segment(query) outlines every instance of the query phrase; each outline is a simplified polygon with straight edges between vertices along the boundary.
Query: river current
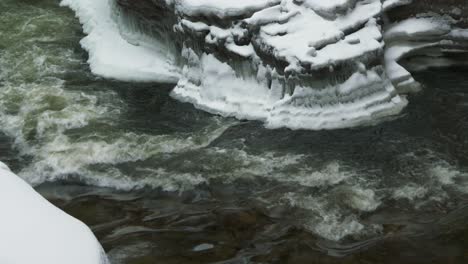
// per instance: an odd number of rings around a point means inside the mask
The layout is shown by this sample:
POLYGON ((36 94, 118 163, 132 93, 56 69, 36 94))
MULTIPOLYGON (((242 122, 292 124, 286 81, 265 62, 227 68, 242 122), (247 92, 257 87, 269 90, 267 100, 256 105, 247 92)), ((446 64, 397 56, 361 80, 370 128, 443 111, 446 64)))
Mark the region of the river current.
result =
POLYGON ((468 263, 468 245, 468 68, 432 69, 414 75, 424 86, 423 91, 410 97, 410 104, 401 115, 392 120, 374 126, 328 131, 294 131, 287 129, 268 130, 260 122, 242 121, 209 114, 172 99, 169 94, 174 85, 151 83, 138 84, 103 79, 92 75, 86 62, 87 56, 78 43, 84 34, 72 11, 60 6, 58 0, 0 0, 0 159, 53 203, 89 225, 97 235, 113 263, 468 263))

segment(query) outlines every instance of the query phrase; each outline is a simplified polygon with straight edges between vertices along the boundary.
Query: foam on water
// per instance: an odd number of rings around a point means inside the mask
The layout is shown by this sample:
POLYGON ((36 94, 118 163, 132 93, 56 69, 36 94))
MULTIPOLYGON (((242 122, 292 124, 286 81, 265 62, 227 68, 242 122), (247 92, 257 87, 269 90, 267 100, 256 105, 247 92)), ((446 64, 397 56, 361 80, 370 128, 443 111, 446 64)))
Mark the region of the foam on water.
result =
POLYGON ((0 30, 5 33, 0 40, 0 46, 5 47, 0 54, 0 130, 14 140, 14 147, 24 157, 31 161, 24 165, 19 175, 34 185, 45 182, 79 176, 86 183, 118 188, 128 189, 146 184, 132 181, 128 176, 115 173, 112 166, 122 163, 143 160, 159 154, 179 152, 206 146, 224 132, 234 122, 215 119, 196 133, 182 133, 171 135, 153 135, 114 129, 109 132, 108 127, 116 127, 127 111, 127 107, 115 92, 108 90, 103 92, 96 90, 77 90, 68 88, 65 74, 74 73, 88 82, 92 79, 86 72, 81 54, 76 52, 73 45, 61 43, 62 39, 78 40, 81 36, 72 30, 74 19, 67 14, 61 14, 57 6, 53 6, 56 10, 43 10, 28 6, 22 8, 14 8, 15 12, 2 14, 0 30), (107 164, 108 175, 91 166, 107 164), (23 19, 25 23, 17 23, 17 19, 23 19))
MULTIPOLYGON (((39 184, 45 181, 51 181, 59 179, 65 179, 70 176, 77 175, 85 182, 105 187, 112 187, 120 189, 130 189, 148 186, 153 187, 163 187, 167 185, 159 179, 164 179, 167 174, 162 170, 158 170, 154 173, 142 174, 147 176, 142 179, 132 179, 116 171, 112 167, 119 164, 138 161, 143 161, 156 156, 187 151, 205 147, 232 124, 228 123, 221 126, 208 128, 199 135, 153 135, 129 133, 112 133, 107 136, 102 134, 98 138, 86 139, 72 140, 64 134, 57 134, 52 140, 46 142, 39 149, 35 149, 33 163, 19 174, 33 184, 39 184), (106 171, 111 175, 100 175, 99 169, 91 169, 92 165, 105 165, 106 171)), ((165 188, 172 190, 175 188, 167 187, 165 188)), ((188 176, 187 181, 191 181, 188 176)))
POLYGON ((432 176, 443 185, 449 185, 454 184, 456 179, 459 177, 467 176, 468 175, 462 173, 448 164, 439 164, 441 165, 437 165, 430 169, 429 173, 432 176))
MULTIPOLYGON (((320 236, 330 240, 337 241, 348 236, 364 236, 374 234, 380 232, 380 227, 375 225, 366 225, 360 222, 359 216, 359 212, 354 212, 346 211, 346 209, 336 205, 336 201, 331 197, 326 195, 320 196, 307 196, 299 195, 296 193, 289 193, 284 196, 284 201, 293 206, 301 209, 306 210, 306 216, 303 220, 304 226, 320 236)), ((372 207, 377 207, 379 203, 374 200, 372 207)), ((367 201, 373 200, 373 198, 363 197, 367 201)))
POLYGON ((427 188, 423 186, 419 186, 413 183, 409 183, 409 184, 395 190, 394 190, 393 194, 393 198, 398 200, 399 199, 406 199, 412 202, 413 201, 417 199, 422 199, 426 196, 428 192, 427 188))

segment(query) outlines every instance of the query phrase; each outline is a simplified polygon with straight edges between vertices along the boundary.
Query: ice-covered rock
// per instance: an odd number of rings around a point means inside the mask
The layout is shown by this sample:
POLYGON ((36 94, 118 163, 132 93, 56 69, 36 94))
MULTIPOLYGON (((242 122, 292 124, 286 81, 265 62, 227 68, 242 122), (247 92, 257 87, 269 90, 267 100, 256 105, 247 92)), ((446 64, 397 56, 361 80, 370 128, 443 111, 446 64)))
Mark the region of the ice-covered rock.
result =
POLYGON ((466 62, 468 51, 468 39, 466 34, 467 30, 462 28, 466 26, 460 9, 458 9, 456 4, 446 5, 439 1, 434 1, 431 3, 423 3, 424 1, 415 1, 405 6, 390 12, 390 20, 384 31, 384 38, 386 43, 385 50, 385 65, 387 73, 397 89, 401 93, 417 90, 419 90, 419 85, 413 78, 410 71, 420 70, 428 67, 447 66, 463 64, 467 64, 466 62))
POLYGON ((382 117, 399 113, 406 104, 406 99, 398 94, 388 79, 384 68, 379 61, 384 45, 381 27, 377 20, 382 11, 382 4, 379 0, 359 1, 312 1, 284 0, 276 4, 272 1, 262 9, 254 12, 239 13, 235 16, 223 16, 222 20, 203 17, 183 14, 175 29, 190 40, 184 43, 182 76, 172 94, 178 99, 193 103, 196 107, 215 113, 239 118, 263 120, 270 128, 285 127, 296 129, 327 129, 347 127, 372 122, 382 117))
POLYGON ((136 32, 132 32, 131 24, 116 12, 113 0, 64 0, 60 3, 73 9, 83 25, 84 32, 88 35, 81 42, 82 47, 88 51, 89 55, 88 61, 93 73, 108 78, 114 78, 126 81, 146 81, 173 82, 177 81, 179 74, 175 64, 175 60, 170 51, 169 45, 161 40, 154 39, 136 32))
POLYGON ((101 246, 89 228, 78 220, 68 215, 47 201, 25 182, 10 171, 6 165, 0 162, 0 210, 1 214, 0 227, 0 264, 24 264, 28 263, 47 264, 108 264, 107 258, 101 246))
POLYGON ((395 96, 393 87, 386 77, 382 67, 376 67, 362 72, 356 72, 343 82, 327 87, 308 87, 297 85, 288 91, 284 81, 273 77, 278 74, 262 66, 258 68, 256 75, 249 77, 238 77, 235 70, 226 63, 221 62, 213 55, 203 54, 199 57, 193 50, 186 48, 185 52, 188 62, 184 67, 182 78, 171 94, 176 98, 182 101, 191 103, 199 108, 213 113, 245 119, 263 120, 269 128, 287 127, 295 129, 328 129, 352 126, 371 122, 377 118, 397 114, 406 105, 407 101, 403 97, 395 96))
POLYGON ((245 119, 263 120, 269 128, 286 127, 297 129, 333 129, 375 122, 387 116, 398 114, 406 104, 405 93, 419 90, 419 85, 406 68, 417 69, 423 52, 429 52, 434 63, 425 65, 450 65, 454 60, 447 60, 446 54, 466 51, 466 7, 459 0, 448 10, 441 1, 383 0, 234 0, 98 0, 94 1, 62 0, 76 11, 89 35, 81 44, 90 52, 90 62, 94 73, 124 79, 150 79, 156 76, 172 76, 164 79, 178 83, 172 93, 175 98, 192 103, 197 107, 215 113, 245 119), (119 55, 112 51, 107 44, 109 39, 117 40, 119 55), (154 36, 153 31, 160 32, 151 46, 144 35, 154 36), (150 46, 157 47, 160 52, 152 53, 147 50, 150 46))

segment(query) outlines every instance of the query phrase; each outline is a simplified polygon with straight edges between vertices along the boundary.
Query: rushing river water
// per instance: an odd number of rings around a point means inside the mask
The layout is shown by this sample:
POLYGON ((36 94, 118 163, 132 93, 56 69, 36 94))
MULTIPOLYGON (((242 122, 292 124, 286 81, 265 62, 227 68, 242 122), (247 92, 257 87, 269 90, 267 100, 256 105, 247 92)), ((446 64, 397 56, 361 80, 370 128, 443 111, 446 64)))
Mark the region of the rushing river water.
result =
POLYGON ((52 202, 89 225, 97 235, 113 263, 452 263, 468 263, 468 255, 468 69, 429 70, 415 75, 425 86, 424 91, 411 97, 409 107, 396 119, 376 126, 332 131, 315 131, 267 130, 259 122, 245 122, 211 115, 174 100, 169 96, 172 85, 150 83, 140 84, 103 80, 92 75, 86 63, 87 55, 80 47, 79 41, 83 36, 79 23, 70 10, 60 7, 57 0, 0 0, 0 158, 52 202))

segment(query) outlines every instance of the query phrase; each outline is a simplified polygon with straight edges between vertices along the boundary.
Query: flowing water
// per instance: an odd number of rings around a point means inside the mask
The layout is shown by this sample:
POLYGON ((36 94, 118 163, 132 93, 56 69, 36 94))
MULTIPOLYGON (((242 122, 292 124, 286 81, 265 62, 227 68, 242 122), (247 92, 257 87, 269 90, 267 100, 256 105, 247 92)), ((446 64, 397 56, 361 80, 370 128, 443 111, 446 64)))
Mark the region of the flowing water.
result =
POLYGON ((468 263, 468 69, 429 70, 415 75, 425 86, 424 91, 411 97, 409 107, 395 120, 370 127, 330 131, 292 131, 287 129, 267 130, 259 122, 247 122, 211 115, 174 100, 169 95, 172 85, 149 83, 139 84, 105 80, 92 75, 86 62, 87 55, 78 44, 83 35, 80 25, 70 10, 60 7, 58 0, 0 0, 0 159, 56 205, 88 224, 97 235, 113 263, 468 263))

